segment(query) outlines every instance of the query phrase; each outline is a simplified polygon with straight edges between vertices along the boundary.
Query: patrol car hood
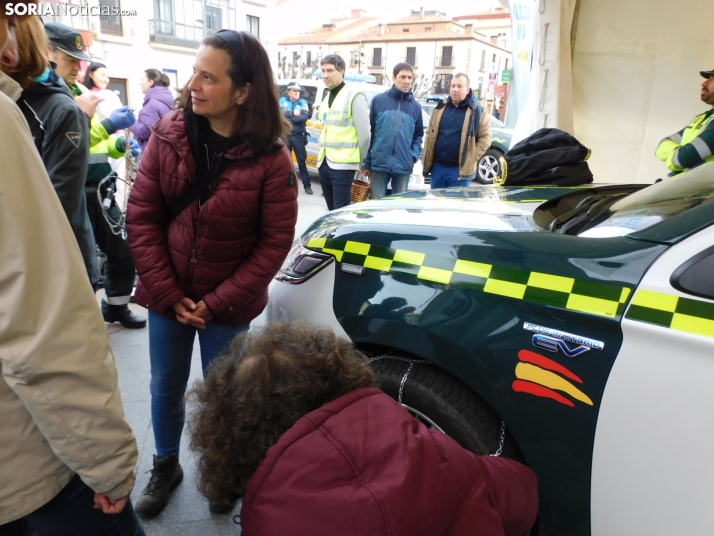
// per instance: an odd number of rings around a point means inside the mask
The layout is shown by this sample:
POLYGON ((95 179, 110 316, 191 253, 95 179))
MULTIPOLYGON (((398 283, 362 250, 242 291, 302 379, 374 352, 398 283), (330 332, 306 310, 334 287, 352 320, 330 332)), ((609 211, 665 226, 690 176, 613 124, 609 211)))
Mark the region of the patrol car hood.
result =
POLYGON ((387 225, 406 225, 455 228, 467 230, 501 231, 517 231, 521 232, 542 231, 530 218, 535 209, 544 201, 569 192, 571 188, 475 186, 475 187, 409 192, 372 201, 366 201, 336 210, 317 221, 315 227, 335 227, 352 223, 387 225))

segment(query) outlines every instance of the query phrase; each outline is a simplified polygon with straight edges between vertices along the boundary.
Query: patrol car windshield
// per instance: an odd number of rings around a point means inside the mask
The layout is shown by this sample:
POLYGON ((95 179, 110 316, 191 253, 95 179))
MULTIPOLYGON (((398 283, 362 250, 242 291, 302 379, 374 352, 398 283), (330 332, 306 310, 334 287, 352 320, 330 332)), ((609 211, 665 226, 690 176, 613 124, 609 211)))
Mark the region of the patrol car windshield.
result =
POLYGON ((650 186, 630 194, 618 197, 599 214, 594 217, 592 222, 579 232, 578 236, 595 237, 622 236, 644 229, 697 206, 714 201, 714 164, 707 164, 650 186))
POLYGON ((597 238, 602 237, 624 236, 634 232, 640 231, 699 205, 714 200, 714 164, 708 164, 652 185, 619 185, 597 186, 564 195, 541 204, 533 214, 533 221, 541 227, 555 233, 597 238))

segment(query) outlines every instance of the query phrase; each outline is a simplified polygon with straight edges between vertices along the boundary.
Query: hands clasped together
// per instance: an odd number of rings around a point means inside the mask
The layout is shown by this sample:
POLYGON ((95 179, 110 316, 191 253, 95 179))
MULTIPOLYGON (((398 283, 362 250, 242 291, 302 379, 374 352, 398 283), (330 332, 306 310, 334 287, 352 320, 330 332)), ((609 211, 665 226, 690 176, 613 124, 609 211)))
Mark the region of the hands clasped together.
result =
POLYGON ((198 328, 205 329, 206 323, 211 321, 214 317, 210 310, 202 299, 197 303, 193 302, 190 298, 184 297, 173 305, 177 320, 182 324, 191 325, 198 328))

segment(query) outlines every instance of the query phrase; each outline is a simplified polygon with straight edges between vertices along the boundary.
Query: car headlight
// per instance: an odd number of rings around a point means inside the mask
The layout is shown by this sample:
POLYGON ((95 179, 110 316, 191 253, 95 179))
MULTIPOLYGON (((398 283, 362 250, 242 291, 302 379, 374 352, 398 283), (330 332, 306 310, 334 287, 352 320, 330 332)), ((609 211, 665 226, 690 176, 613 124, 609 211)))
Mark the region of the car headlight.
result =
POLYGON ((298 239, 293 247, 276 277, 277 280, 293 284, 299 284, 305 282, 334 260, 332 256, 305 248, 298 239))

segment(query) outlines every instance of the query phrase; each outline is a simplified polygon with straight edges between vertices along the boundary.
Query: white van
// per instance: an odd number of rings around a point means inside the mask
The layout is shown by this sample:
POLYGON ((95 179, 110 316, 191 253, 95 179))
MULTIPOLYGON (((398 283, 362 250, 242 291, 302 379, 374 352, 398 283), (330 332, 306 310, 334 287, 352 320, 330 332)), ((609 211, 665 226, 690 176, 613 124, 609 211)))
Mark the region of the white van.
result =
MULTIPOLYGON (((319 139, 322 129, 322 123, 317 116, 317 107, 321 104, 327 89, 322 79, 279 79, 277 83, 280 97, 287 95, 287 85, 291 82, 297 82, 301 88, 301 98, 305 99, 312 111, 309 119, 305 125, 309 136, 309 141, 306 148, 307 154, 306 162, 308 171, 311 175, 318 176, 317 159, 319 152, 319 139)), ((375 95, 387 91, 390 87, 370 83, 345 81, 352 88, 356 88, 364 92, 369 104, 375 95)), ((424 186, 424 180, 421 173, 422 168, 420 159, 416 165, 409 182, 409 189, 418 189, 424 186)), ((428 128, 429 116, 422 110, 425 135, 428 128)), ((296 162, 294 154, 292 159, 296 162)))

